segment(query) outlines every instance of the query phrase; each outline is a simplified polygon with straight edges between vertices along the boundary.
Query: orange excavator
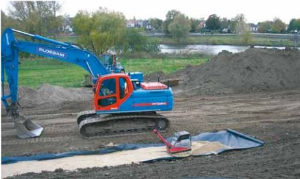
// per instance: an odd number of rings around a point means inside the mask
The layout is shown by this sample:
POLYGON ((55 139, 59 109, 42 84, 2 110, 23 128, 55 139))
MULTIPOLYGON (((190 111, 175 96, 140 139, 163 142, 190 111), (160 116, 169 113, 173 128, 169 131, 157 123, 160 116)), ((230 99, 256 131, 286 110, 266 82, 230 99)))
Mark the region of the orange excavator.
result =
POLYGON ((53 59, 78 65, 90 73, 93 78, 93 84, 94 100, 93 98, 94 109, 89 111, 79 112, 77 119, 80 133, 85 137, 91 137, 104 135, 130 133, 145 131, 151 131, 156 128, 164 130, 169 127, 169 120, 156 112, 159 111, 170 111, 173 107, 173 96, 172 89, 168 86, 158 82, 144 82, 142 72, 128 73, 111 73, 109 69, 92 53, 75 45, 20 31, 9 28, 2 33, 1 50, 1 71, 2 93, 1 99, 8 113, 12 118, 14 122, 18 137, 23 138, 27 138, 40 136, 44 129, 19 113, 18 98, 18 78, 19 56, 19 52, 25 52, 53 59), (38 42, 20 40, 16 38, 15 33, 34 39, 38 42), (9 85, 9 93, 5 92, 4 85, 6 81, 9 85))

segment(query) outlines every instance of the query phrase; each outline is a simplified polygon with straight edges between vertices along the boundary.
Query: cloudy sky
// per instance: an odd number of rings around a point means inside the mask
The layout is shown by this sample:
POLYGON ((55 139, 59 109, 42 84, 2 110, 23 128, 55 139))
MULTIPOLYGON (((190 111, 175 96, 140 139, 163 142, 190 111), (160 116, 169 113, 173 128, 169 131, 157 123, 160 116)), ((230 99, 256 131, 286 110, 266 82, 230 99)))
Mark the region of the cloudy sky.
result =
MULTIPOLYGON (((209 15, 216 14, 221 17, 233 18, 238 14, 244 14, 248 22, 256 23, 261 21, 272 20, 277 17, 284 21, 285 23, 289 23, 290 19, 295 18, 300 18, 300 0, 259 0, 179 0, 106 0, 63 0, 63 8, 60 14, 68 14, 73 17, 80 10, 96 11, 100 7, 104 7, 110 10, 122 12, 128 20, 134 17, 138 19, 159 18, 165 21, 165 17, 168 11, 173 9, 178 10, 188 16, 194 18, 203 18, 207 19, 209 15)), ((2 0, 1 7, 6 13, 9 1, 5 0, 2 0)))

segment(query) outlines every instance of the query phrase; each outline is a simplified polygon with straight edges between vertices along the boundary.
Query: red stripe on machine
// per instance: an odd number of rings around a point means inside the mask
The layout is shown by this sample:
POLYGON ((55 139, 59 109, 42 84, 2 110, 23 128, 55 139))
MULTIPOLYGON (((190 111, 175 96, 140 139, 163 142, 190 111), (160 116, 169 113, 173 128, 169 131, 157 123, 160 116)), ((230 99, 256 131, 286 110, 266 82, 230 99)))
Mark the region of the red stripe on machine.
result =
POLYGON ((163 105, 167 105, 167 102, 155 102, 153 103, 139 103, 133 104, 133 107, 150 106, 156 106, 163 105))

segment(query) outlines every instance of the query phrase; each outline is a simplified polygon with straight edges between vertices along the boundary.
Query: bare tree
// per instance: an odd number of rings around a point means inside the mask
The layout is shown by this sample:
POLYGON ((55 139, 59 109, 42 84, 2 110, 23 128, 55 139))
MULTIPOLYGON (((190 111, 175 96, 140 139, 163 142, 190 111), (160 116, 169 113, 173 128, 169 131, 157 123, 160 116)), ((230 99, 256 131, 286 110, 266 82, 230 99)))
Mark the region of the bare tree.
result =
POLYGON ((21 26, 22 30, 32 33, 36 34, 45 35, 51 35, 55 36, 58 32, 58 30, 62 24, 62 18, 61 18, 57 16, 57 12, 61 9, 62 5, 59 2, 55 1, 11 1, 10 3, 12 8, 10 9, 9 10, 9 15, 13 18, 17 20, 21 26))
POLYGON ((246 22, 246 19, 244 15, 242 14, 238 14, 234 19, 236 22, 236 29, 235 29, 237 33, 240 33, 238 34, 245 32, 245 31, 249 31, 249 26, 246 22))
POLYGON ((234 26, 235 32, 239 34, 240 34, 241 42, 248 45, 252 43, 252 38, 253 40, 252 34, 251 34, 249 25, 246 23, 246 19, 244 15, 242 14, 238 14, 233 20, 232 18, 232 23, 234 26))

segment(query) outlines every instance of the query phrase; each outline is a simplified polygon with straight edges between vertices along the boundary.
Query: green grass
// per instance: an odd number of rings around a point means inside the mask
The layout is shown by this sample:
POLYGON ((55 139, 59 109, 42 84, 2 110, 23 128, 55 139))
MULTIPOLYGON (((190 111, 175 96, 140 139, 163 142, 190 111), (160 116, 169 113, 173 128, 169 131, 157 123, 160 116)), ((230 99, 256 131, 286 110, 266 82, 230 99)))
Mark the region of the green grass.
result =
MULTIPOLYGON (((205 36, 189 36, 181 41, 181 43, 186 44, 197 44, 216 45, 225 45, 229 44, 236 45, 242 45, 240 42, 240 38, 237 36, 217 36, 207 35, 205 36)), ((176 40, 175 40, 170 37, 151 37, 154 38, 158 43, 165 44, 172 44, 176 45, 177 44, 176 40)))
MULTIPOLYGON (((188 36, 187 38, 183 39, 181 43, 184 44, 193 44, 214 45, 245 45, 242 41, 240 36, 237 34, 229 34, 225 35, 215 34, 205 34, 207 35, 195 36, 188 36)), ((284 34, 252 34, 252 45, 271 46, 294 46, 293 36, 287 36, 284 34)), ((151 39, 155 41, 159 44, 164 44, 177 45, 177 44, 176 40, 170 37, 148 37, 151 39)), ((79 38, 75 36, 66 36, 64 37, 62 36, 57 38, 59 41, 76 43, 76 40, 79 38)))
POLYGON ((255 42, 255 45, 270 46, 287 46, 291 47, 294 46, 294 42, 291 40, 287 39, 283 39, 277 38, 279 39, 264 37, 253 37, 253 42, 255 42))
MULTIPOLYGON (((184 44, 195 44, 214 45, 247 45, 242 42, 241 37, 241 36, 234 34, 225 35, 221 35, 215 34, 217 35, 213 35, 191 36, 186 37, 188 38, 183 39, 181 43, 184 44)), ((286 37, 282 35, 275 36, 271 36, 260 34, 262 35, 253 35, 252 38, 252 45, 271 46, 293 46, 294 44, 293 40, 291 40, 291 37, 286 37)), ((161 44, 165 44, 176 45, 177 44, 176 40, 175 40, 170 37, 149 37, 157 41, 157 43, 161 44)))
POLYGON ((127 72, 134 72, 139 71, 144 73, 145 75, 151 73, 161 71, 167 74, 172 73, 184 68, 189 65, 199 65, 208 61, 208 59, 206 58, 201 58, 197 59, 123 59, 119 60, 121 63, 125 68, 127 72))
MULTIPOLYGON (((84 79, 84 75, 88 74, 85 70, 80 67, 76 65, 64 62, 61 62, 54 60, 36 57, 32 58, 21 59, 21 64, 19 68, 19 85, 33 87, 31 88, 36 88, 44 83, 48 83, 54 85, 65 87, 80 87, 84 79)), ((198 59, 197 58, 189 59, 121 59, 119 60, 125 68, 127 72, 134 72, 138 71, 147 74, 155 72, 162 71, 165 73, 171 73, 183 68, 184 68, 188 65, 196 65, 201 64, 209 60, 202 57, 198 59)))
POLYGON ((21 59, 21 64, 19 68, 19 85, 27 86, 35 88, 44 83, 66 87, 80 87, 81 83, 84 79, 84 74, 88 74, 85 70, 80 67, 76 65, 71 64, 54 60, 41 58, 30 58, 26 59, 21 59))

